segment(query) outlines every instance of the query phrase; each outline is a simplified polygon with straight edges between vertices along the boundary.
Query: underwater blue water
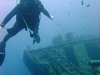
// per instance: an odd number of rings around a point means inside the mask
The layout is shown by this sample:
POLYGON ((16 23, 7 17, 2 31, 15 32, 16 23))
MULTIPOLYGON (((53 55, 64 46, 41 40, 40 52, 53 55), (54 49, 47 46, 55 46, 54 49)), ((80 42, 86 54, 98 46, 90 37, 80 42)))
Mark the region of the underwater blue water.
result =
MULTIPOLYGON (((41 1, 44 5, 47 10, 48 10, 50 14, 54 16, 54 21, 53 21, 49 19, 41 13, 41 21, 39 29, 39 34, 41 38, 41 43, 33 45, 32 42, 32 38, 30 38, 29 33, 24 30, 23 30, 15 36, 13 37, 7 42, 6 47, 6 56, 4 62, 2 66, 0 66, 0 75, 32 75, 29 71, 25 65, 23 61, 23 53, 27 46, 28 45, 34 49, 48 46, 52 45, 52 38, 56 37, 54 36, 60 34, 64 37, 66 32, 74 32, 76 36, 85 35, 93 35, 97 37, 100 36, 100 0, 83 0, 84 2, 83 6, 81 3, 82 0, 41 0, 41 1), (90 5, 88 8, 87 5, 90 5)), ((7 14, 16 6, 16 0, 0 0, 0 22, 2 22, 2 21, 7 14)), ((0 32, 0 40, 1 42, 3 38, 7 33, 5 28, 1 31, 0 32)), ((15 16, 5 27, 8 28, 12 27, 15 21, 15 16)))

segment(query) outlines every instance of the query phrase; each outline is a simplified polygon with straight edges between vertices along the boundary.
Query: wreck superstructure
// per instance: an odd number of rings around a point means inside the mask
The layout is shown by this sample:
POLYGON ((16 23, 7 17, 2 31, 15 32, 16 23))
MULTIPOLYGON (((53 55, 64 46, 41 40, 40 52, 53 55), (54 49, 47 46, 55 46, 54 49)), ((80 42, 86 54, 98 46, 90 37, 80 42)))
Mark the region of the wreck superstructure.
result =
POLYGON ((89 61, 92 60, 100 60, 100 38, 95 38, 93 39, 78 41, 76 41, 63 44, 55 45, 56 46, 51 46, 44 48, 42 48, 34 50, 35 49, 31 50, 28 49, 24 51, 24 61, 26 65, 33 75, 92 75, 92 71, 90 66, 88 64, 89 61))

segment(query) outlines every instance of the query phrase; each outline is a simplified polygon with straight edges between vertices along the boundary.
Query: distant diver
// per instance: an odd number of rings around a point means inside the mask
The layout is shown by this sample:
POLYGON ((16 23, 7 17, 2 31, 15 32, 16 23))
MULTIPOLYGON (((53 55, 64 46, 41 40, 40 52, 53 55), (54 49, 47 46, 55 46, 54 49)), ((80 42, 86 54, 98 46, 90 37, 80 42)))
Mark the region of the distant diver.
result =
POLYGON ((10 38, 14 36, 20 31, 23 29, 28 30, 30 33, 30 37, 34 38, 33 39, 33 45, 35 42, 39 43, 40 41, 40 37, 38 33, 40 20, 40 16, 41 12, 46 15, 46 16, 52 20, 53 20, 54 16, 51 16, 48 11, 47 11, 39 0, 20 0, 20 3, 18 4, 17 5, 12 11, 8 14, 0 25, 0 29, 1 31, 3 27, 4 28, 5 25, 10 21, 12 17, 16 15, 16 21, 13 26, 12 28, 7 29, 8 34, 4 37, 3 41, 1 41, 0 46, 0 66, 1 66, 4 60, 5 56, 5 51, 6 43, 10 38))

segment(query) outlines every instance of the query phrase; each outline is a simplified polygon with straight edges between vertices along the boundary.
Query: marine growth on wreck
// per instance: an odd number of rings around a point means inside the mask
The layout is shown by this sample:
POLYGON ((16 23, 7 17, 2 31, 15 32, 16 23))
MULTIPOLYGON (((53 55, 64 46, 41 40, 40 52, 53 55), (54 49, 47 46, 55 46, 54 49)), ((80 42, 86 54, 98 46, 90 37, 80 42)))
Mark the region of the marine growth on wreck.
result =
POLYGON ((96 61, 99 61, 100 61, 100 44, 100 38, 96 38, 92 37, 90 39, 86 38, 87 39, 81 39, 80 41, 79 37, 75 37, 73 33, 71 31, 70 33, 66 33, 65 36, 66 36, 66 40, 63 40, 62 36, 60 34, 55 36, 55 38, 53 38, 52 43, 53 45, 48 47, 37 49, 33 50, 35 49, 29 49, 29 48, 24 51, 24 62, 30 71, 33 75, 96 75, 100 74, 100 66, 100 62, 99 63, 99 65, 98 62, 96 61), (97 64, 96 66, 91 64, 93 63, 93 61, 96 65, 97 64), (97 63, 95 63, 95 62, 97 62, 97 63))

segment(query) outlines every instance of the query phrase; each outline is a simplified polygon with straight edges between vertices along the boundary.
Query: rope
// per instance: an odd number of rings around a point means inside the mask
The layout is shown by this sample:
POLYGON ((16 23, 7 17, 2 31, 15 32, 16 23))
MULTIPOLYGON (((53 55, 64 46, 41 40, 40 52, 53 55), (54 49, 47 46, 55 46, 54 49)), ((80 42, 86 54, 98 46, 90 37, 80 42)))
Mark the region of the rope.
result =
POLYGON ((28 30, 29 32, 30 30, 28 26, 28 25, 22 15, 20 14, 28 30))

